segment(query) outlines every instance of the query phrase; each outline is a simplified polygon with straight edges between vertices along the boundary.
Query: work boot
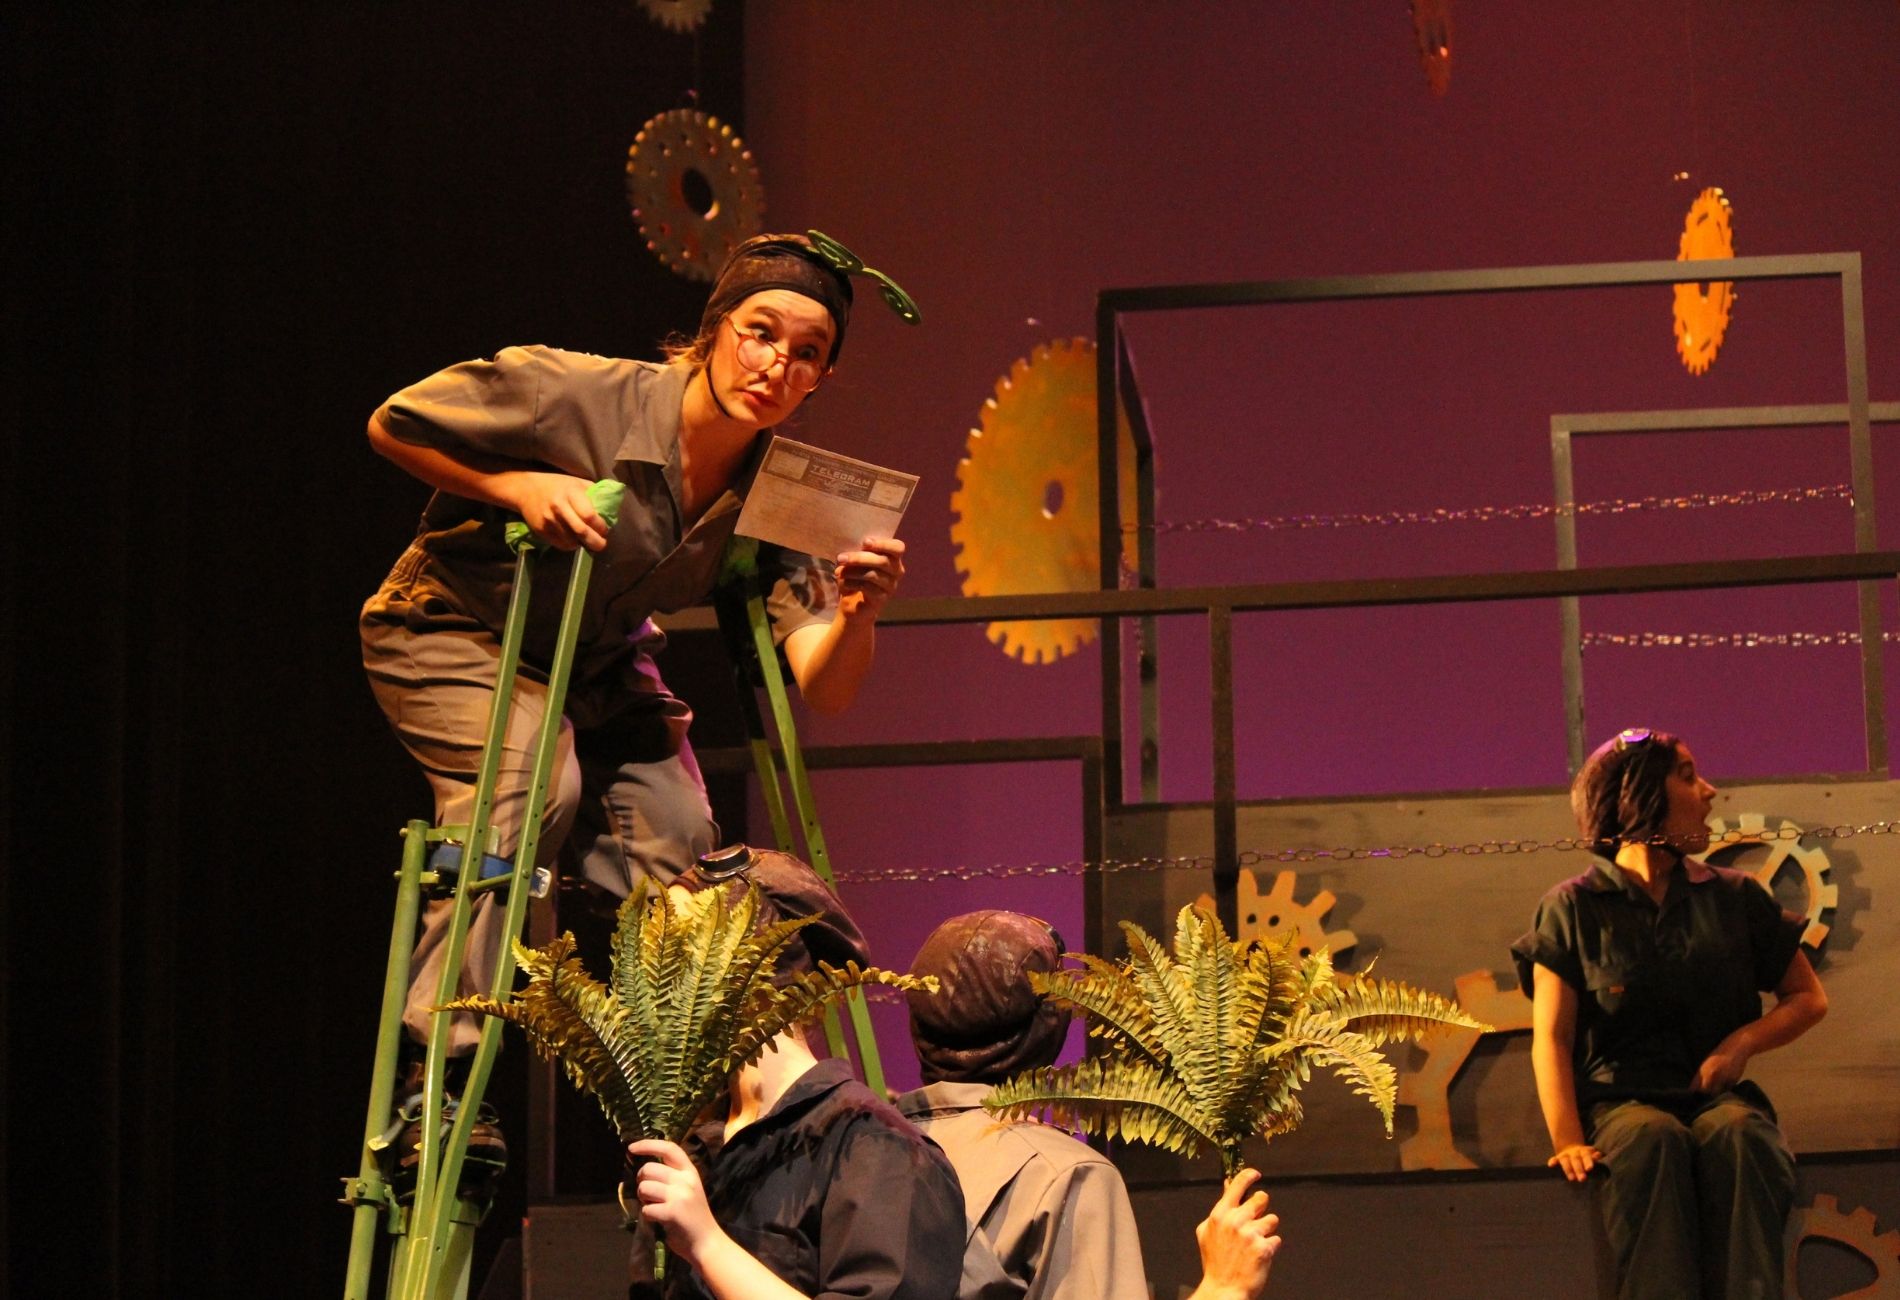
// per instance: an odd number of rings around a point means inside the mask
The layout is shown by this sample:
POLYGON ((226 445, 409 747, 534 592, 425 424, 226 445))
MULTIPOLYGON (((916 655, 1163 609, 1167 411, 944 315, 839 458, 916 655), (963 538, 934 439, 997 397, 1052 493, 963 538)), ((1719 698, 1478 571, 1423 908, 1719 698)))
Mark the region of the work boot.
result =
MULTIPOLYGON (((399 1201, 407 1203, 414 1197, 416 1171, 420 1161, 424 1061, 411 1055, 405 1062, 403 1077, 398 1083, 395 1115, 381 1151, 385 1176, 399 1201)), ((495 1110, 484 1101, 470 1132, 457 1192, 465 1200, 486 1200, 493 1190, 507 1164, 507 1146, 495 1110)), ((467 1078, 470 1063, 467 1057, 450 1058, 445 1071, 445 1091, 440 1139, 445 1141, 459 1109, 459 1096, 467 1078)))

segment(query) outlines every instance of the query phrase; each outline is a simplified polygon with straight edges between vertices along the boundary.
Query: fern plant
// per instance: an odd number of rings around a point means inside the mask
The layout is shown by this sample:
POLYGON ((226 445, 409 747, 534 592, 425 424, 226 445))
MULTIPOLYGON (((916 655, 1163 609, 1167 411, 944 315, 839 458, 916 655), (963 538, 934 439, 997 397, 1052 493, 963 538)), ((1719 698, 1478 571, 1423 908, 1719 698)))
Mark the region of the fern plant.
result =
POLYGON ((674 890, 648 889, 643 881, 618 909, 609 984, 590 977, 575 953, 571 932, 536 950, 515 942, 516 959, 530 980, 506 1002, 473 995, 447 1005, 507 1020, 523 1029, 539 1055, 559 1060, 571 1082, 596 1099, 623 1144, 655 1137, 680 1143, 701 1114, 720 1097, 732 1072, 758 1057, 778 1034, 812 1019, 854 987, 876 983, 908 989, 936 984, 851 962, 841 969, 826 965, 774 984, 779 959, 797 932, 814 918, 794 918, 756 927, 760 898, 749 883, 742 895, 716 888, 676 899, 674 890))
POLYGON ((1330 1068, 1380 1109, 1390 1136, 1396 1099, 1397 1072, 1378 1049, 1389 1041, 1416 1040, 1442 1025, 1487 1029, 1447 998, 1399 982, 1335 974, 1327 950, 1299 957, 1294 935, 1278 943, 1233 942, 1213 914, 1191 904, 1178 914, 1173 955, 1138 925, 1123 921, 1130 955, 1120 964, 1076 953, 1084 968, 1029 974, 1038 994, 1088 1016, 1090 1036, 1102 1040, 1104 1052, 1077 1064, 1029 1071, 998 1086, 984 1104, 1003 1119, 1048 1113, 1057 1124, 1188 1154, 1218 1151, 1227 1177, 1240 1168, 1242 1140, 1252 1136, 1268 1139, 1298 1127, 1303 1113, 1297 1093, 1316 1067, 1330 1068))

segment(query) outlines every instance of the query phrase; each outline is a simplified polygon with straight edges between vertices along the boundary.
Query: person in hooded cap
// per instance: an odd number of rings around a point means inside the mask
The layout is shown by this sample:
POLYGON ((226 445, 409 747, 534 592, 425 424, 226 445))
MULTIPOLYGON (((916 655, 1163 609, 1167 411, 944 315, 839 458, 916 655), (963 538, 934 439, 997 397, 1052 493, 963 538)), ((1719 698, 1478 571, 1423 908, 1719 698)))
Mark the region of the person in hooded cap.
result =
MULTIPOLYGON (((376 699, 433 787, 438 825, 469 821, 515 564, 502 529, 516 515, 557 552, 539 565, 493 815, 502 860, 514 854, 566 578, 566 552, 583 546, 596 554, 540 845, 545 866, 566 846, 590 882, 622 898, 640 873, 668 881, 718 843, 708 801, 686 737, 691 710, 667 690, 653 661, 664 640, 649 618, 705 599, 772 429, 794 414, 833 371, 843 344, 853 298, 850 271, 876 276, 833 241, 767 234, 740 244, 721 269, 695 337, 660 364, 531 346, 456 365, 393 395, 368 420, 373 449, 435 489, 412 541, 360 615, 363 658, 376 699), (625 485, 619 524, 610 530, 596 512, 587 488, 601 478, 625 485)), ((859 549, 820 558, 761 545, 758 566, 774 630, 807 704, 836 712, 850 703, 872 662, 877 617, 904 575, 902 542, 867 536, 859 549)), ((447 904, 431 905, 415 954, 405 1022, 412 1041, 425 1043, 441 965, 447 904)), ((500 909, 484 897, 472 929, 461 993, 487 992, 500 942, 500 909)), ((466 1015, 455 1023, 452 1055, 472 1052, 479 1026, 466 1015)), ((886 280, 885 301, 914 321, 914 304, 886 280)))
MULTIPOLYGON (((1053 1065, 1065 1042, 1069 1015, 1036 995, 1027 975, 1057 969, 1063 958, 1062 940, 1046 922, 1014 912, 989 909, 951 918, 929 935, 910 972, 937 978, 939 991, 909 993, 911 1031, 925 1086, 898 1097, 897 1108, 945 1150, 963 1190, 966 1239, 958 1300, 1146 1300, 1149 1294, 1132 1207, 1120 1173, 1108 1160, 1072 1135, 1032 1120, 999 1121, 982 1107, 995 1084, 1024 1071, 1053 1065)), ((1204 1276, 1192 1300, 1251 1300, 1263 1292, 1280 1239, 1265 1191, 1247 1193, 1259 1174, 1246 1168, 1227 1181, 1210 1215, 1196 1229, 1204 1276)))
MULTIPOLYGON (((758 1060, 732 1074, 725 1115, 696 1128, 683 1145, 653 1139, 629 1145, 637 1196, 646 1228, 661 1230, 677 1261, 669 1264, 663 1286, 641 1278, 632 1294, 679 1300, 788 1300, 792 1297, 853 1297, 857 1300, 946 1300, 955 1293, 965 1242, 963 1204, 955 1175, 941 1151, 852 1075, 848 1060, 817 1060, 802 1029, 779 1036, 758 1060)), ((862 935, 833 892, 808 865, 788 854, 739 847, 705 859, 675 883, 685 889, 759 887, 759 926, 799 915, 819 918, 799 931, 779 965, 779 973, 870 963, 862 935)), ((644 1240, 633 1250, 635 1274, 644 1272, 652 1253, 644 1240)))

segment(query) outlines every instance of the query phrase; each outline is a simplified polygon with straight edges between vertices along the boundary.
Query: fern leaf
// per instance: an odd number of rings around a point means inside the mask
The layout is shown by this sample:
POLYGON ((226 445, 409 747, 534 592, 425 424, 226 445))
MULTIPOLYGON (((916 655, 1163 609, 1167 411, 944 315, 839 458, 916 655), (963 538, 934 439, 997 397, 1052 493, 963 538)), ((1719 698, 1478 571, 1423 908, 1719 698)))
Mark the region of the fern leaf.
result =
POLYGON ((1193 994, 1187 973, 1169 955, 1156 940, 1132 922, 1123 921, 1122 928, 1127 937, 1129 952, 1126 967, 1153 1021, 1156 1040, 1166 1057, 1177 1058, 1192 1051, 1194 1015, 1193 994))
POLYGON ((1077 954, 1085 967, 1080 972, 1069 967, 1048 973, 1029 972, 1029 981, 1037 993, 1053 1003, 1084 1015, 1090 1021, 1089 1035, 1129 1048, 1157 1064, 1165 1064, 1169 1055, 1159 1039, 1150 1009, 1133 987, 1125 968, 1089 954, 1077 954))
POLYGON ((1046 1112, 1055 1123, 1100 1135, 1147 1143, 1189 1156, 1221 1148, 1214 1118, 1198 1105, 1175 1074, 1144 1060, 1110 1060, 1099 1058, 1070 1065, 1029 1071, 997 1086, 985 1101, 985 1107, 1001 1118, 1027 1118, 1046 1112))
POLYGON ((1416 1041, 1430 1031, 1449 1025, 1488 1031, 1491 1027, 1470 1016, 1456 1002, 1441 995, 1398 982, 1362 976, 1319 990, 1312 999, 1313 1009, 1338 1017, 1350 1030, 1365 1037, 1375 1047, 1394 1041, 1416 1041))

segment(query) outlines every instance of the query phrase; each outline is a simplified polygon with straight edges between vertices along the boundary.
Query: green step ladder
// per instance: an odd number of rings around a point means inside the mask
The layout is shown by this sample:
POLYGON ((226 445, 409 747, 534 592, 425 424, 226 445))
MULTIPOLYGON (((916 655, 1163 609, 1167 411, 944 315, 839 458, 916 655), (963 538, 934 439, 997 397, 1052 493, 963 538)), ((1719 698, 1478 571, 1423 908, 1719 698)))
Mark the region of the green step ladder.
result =
MULTIPOLYGON (((395 1113, 395 1088, 413 946, 425 896, 454 899, 435 1002, 452 1001, 462 975, 475 902, 486 893, 506 898, 503 938, 489 995, 501 1001, 511 994, 516 969, 510 937, 521 936, 536 873, 535 860, 592 560, 590 551, 576 550, 548 677, 546 705, 512 872, 483 878, 482 866, 496 848, 492 816, 501 752, 518 672, 538 542, 523 523, 507 526, 507 540, 517 557, 515 582, 504 625, 497 680, 469 823, 437 827, 412 819, 405 827, 372 1077, 358 1172, 344 1179, 342 1202, 353 1208, 344 1300, 370 1300, 378 1237, 388 1237, 387 1300, 466 1300, 475 1231, 492 1206, 492 1185, 469 1196, 462 1185, 469 1143, 500 1046, 502 1022, 485 1017, 460 1100, 451 1104, 444 1089, 452 1013, 434 1013, 425 1059, 413 1193, 405 1198, 392 1186, 384 1165, 409 1124, 395 1113), (460 846, 459 866, 451 873, 428 869, 433 848, 444 843, 460 846)), ((754 690, 761 683, 768 696, 811 864, 829 884, 834 882, 754 568, 755 543, 735 538, 715 602, 733 657, 748 734, 779 849, 796 853, 777 766, 754 690)), ((859 1063, 869 1086, 884 1094, 881 1062, 861 990, 848 1003, 859 1063)), ((611 527, 617 520, 623 485, 608 478, 590 488, 596 511, 611 527)), ((827 1014, 826 1038, 834 1055, 848 1054, 836 1011, 827 1014)))

